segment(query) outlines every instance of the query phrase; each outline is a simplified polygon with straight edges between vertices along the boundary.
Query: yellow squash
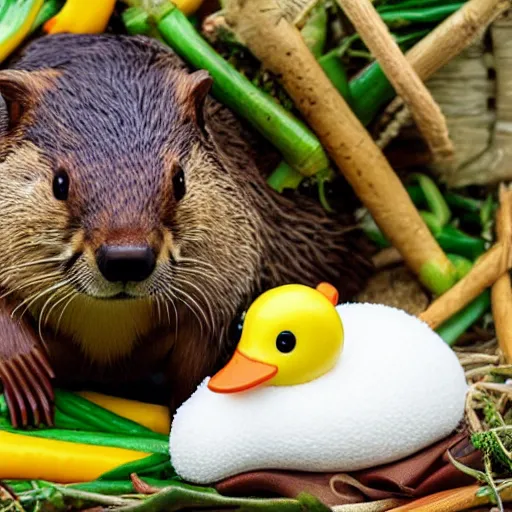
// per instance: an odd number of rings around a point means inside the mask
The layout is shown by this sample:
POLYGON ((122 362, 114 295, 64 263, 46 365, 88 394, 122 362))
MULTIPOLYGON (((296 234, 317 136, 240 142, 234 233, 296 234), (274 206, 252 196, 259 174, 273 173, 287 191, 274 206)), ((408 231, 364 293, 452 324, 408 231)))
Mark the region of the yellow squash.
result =
POLYGON ((94 480, 104 473, 127 463, 147 457, 147 453, 117 448, 95 446, 33 437, 0 431, 0 479, 14 479, 43 480, 63 483, 84 482, 94 480))
POLYGON ((170 431, 170 415, 168 407, 114 397, 94 392, 85 391, 78 394, 90 401, 112 412, 146 427, 158 433, 168 435, 170 431))
POLYGON ((92 34, 104 32, 107 26, 115 6, 116 0, 67 0, 60 12, 44 24, 44 31, 50 34, 65 32, 80 34, 92 34))

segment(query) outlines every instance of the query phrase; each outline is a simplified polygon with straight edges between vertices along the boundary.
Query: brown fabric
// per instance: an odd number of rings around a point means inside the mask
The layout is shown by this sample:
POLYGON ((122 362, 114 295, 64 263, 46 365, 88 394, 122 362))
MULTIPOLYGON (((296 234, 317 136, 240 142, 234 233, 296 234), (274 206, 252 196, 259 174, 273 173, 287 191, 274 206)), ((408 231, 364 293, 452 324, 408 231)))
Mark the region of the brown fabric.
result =
POLYGON ((401 461, 349 474, 325 473, 313 473, 289 471, 256 471, 235 476, 218 483, 216 487, 219 492, 226 495, 263 496, 275 495, 293 498, 302 492, 310 493, 329 506, 339 505, 392 498, 416 498, 449 489, 474 483, 472 479, 456 469, 449 461, 447 451, 455 458, 464 464, 479 468, 481 461, 481 453, 473 448, 466 432, 458 432, 431 446, 401 461))

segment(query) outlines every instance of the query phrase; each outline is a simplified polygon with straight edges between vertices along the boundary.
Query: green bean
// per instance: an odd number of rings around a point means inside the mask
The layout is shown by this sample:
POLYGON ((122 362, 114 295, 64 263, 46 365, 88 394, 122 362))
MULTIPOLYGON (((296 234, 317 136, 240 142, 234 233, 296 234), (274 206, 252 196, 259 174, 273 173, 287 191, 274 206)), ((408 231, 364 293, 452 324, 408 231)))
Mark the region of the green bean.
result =
POLYGON ((121 16, 124 24, 127 30, 130 35, 147 35, 151 30, 150 17, 148 13, 141 8, 137 7, 129 7, 123 11, 121 16))
POLYGON ((208 70, 214 81, 211 93, 222 103, 247 120, 256 130, 273 143, 282 154, 287 163, 304 176, 311 176, 329 167, 329 160, 319 140, 306 125, 294 117, 269 96, 261 91, 227 62, 201 37, 182 13, 169 2, 157 16, 157 28, 164 40, 186 61, 195 68, 208 70))
POLYGON ((55 401, 56 407, 66 414, 87 425, 93 426, 94 430, 98 430, 104 432, 118 433, 157 439, 166 439, 166 436, 154 432, 148 428, 133 421, 122 417, 76 394, 59 389, 55 391, 55 401))
POLYGON ((62 8, 64 4, 64 0, 46 0, 37 15, 30 29, 30 33, 32 33, 39 29, 47 21, 56 15, 62 8))
POLYGON ((482 201, 464 196, 456 193, 450 192, 446 192, 444 195, 445 199, 449 206, 470 212, 478 213, 481 210, 483 203, 482 201))
POLYGON ((424 9, 413 9, 387 12, 383 12, 380 14, 383 21, 387 24, 389 28, 393 29, 406 27, 416 23, 431 23, 440 22, 463 6, 465 3, 455 3, 424 9))
POLYGON ((421 211, 419 212, 425 223, 435 238, 441 233, 443 227, 439 220, 433 213, 426 211, 421 211))
POLYGON ((456 254, 447 253, 447 256, 454 265, 456 269, 457 273, 457 280, 461 279, 467 275, 473 266, 472 261, 466 258, 456 254))
POLYGON ((300 184, 304 178, 304 176, 288 165, 285 161, 281 161, 277 168, 273 171, 267 179, 268 185, 280 193, 285 189, 296 189, 300 184))
POLYGON ((429 177, 423 174, 416 173, 410 176, 411 178, 419 183, 426 201, 431 211, 441 226, 447 224, 451 217, 451 213, 445 200, 434 181, 429 177))
POLYGON ((405 188, 416 207, 422 207, 426 206, 426 200, 422 188, 418 185, 410 185, 405 188))
POLYGON ((141 475, 147 473, 171 468, 173 477, 175 473, 170 464, 170 457, 168 453, 164 454, 156 453, 148 456, 148 457, 124 464, 105 473, 99 477, 99 480, 117 480, 129 478, 132 473, 135 473, 141 475))
POLYGON ((56 428, 60 429, 75 430, 79 431, 84 429, 84 424, 76 419, 64 413, 57 408, 55 408, 54 420, 54 424, 56 428))
POLYGON ((128 435, 118 434, 68 430, 51 428, 34 430, 26 430, 9 428, 3 427, 5 431, 29 436, 55 440, 65 442, 72 442, 76 443, 100 446, 121 448, 148 453, 168 454, 169 449, 168 441, 150 438, 136 437, 128 435))
POLYGON ((468 258, 474 260, 485 252, 485 241, 481 239, 469 236, 452 226, 447 225, 440 232, 436 239, 440 245, 445 251, 455 253, 468 258))
POLYGON ((490 294, 489 290, 486 290, 469 304, 462 310, 449 319, 436 329, 436 331, 447 344, 451 346, 454 345, 461 335, 465 333, 469 327, 470 327, 484 315, 488 310, 490 306, 490 294))
POLYGON ((394 3, 386 3, 382 5, 377 6, 376 10, 380 13, 392 11, 411 9, 423 9, 427 7, 432 7, 443 6, 447 5, 446 0, 407 0, 394 3))
MULTIPOLYGON (((355 114, 364 126, 368 125, 375 117, 380 110, 396 96, 395 90, 382 70, 378 62, 374 61, 352 78, 349 83, 350 93, 350 104, 355 114)), ((399 45, 403 50, 407 49, 423 37, 429 31, 421 30, 405 36, 396 36, 395 39, 399 45)))
POLYGON ((322 4, 318 4, 313 10, 301 31, 301 34, 306 44, 313 55, 318 59, 323 53, 326 40, 327 28, 327 14, 325 8, 322 4))
POLYGON ((351 102, 351 93, 347 76, 345 69, 341 61, 338 50, 337 49, 327 53, 319 58, 318 62, 329 79, 334 86, 350 105, 351 102))

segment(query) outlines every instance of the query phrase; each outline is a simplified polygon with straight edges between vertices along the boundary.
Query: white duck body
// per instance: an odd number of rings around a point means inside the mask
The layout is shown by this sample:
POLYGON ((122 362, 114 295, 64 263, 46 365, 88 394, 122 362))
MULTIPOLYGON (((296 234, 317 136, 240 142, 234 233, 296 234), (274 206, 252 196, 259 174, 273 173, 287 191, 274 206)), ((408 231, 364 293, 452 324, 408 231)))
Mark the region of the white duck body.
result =
POLYGON ((463 370, 451 348, 423 322, 401 310, 376 304, 345 304, 336 307, 344 324, 345 338, 342 354, 334 369, 313 381, 295 386, 264 386, 244 392, 225 395, 210 391, 205 380, 190 399, 179 408, 173 421, 170 442, 171 460, 178 474, 187 481, 203 484, 212 483, 243 472, 265 469, 280 469, 324 472, 357 470, 395 461, 412 454, 449 435, 463 418, 467 386, 463 370))

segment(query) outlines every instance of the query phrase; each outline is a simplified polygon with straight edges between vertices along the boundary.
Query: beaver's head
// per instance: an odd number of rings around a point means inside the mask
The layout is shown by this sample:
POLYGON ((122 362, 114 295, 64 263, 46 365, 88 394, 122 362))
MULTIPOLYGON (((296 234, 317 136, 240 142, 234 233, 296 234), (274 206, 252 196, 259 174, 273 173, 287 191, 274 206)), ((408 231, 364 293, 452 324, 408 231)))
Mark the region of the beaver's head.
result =
POLYGON ((202 324, 214 324, 221 313, 232 315, 257 277, 260 253, 256 233, 259 220, 243 192, 213 153, 203 127, 202 107, 212 82, 206 71, 190 73, 173 65, 169 54, 155 45, 128 38, 82 38, 79 46, 73 44, 73 36, 52 36, 32 44, 15 69, 0 72, 0 92, 3 98, 0 120, 0 274, 3 290, 42 316, 62 312, 72 301, 87 305, 141 301, 153 304, 162 321, 174 322, 174 308, 189 309, 202 324))

